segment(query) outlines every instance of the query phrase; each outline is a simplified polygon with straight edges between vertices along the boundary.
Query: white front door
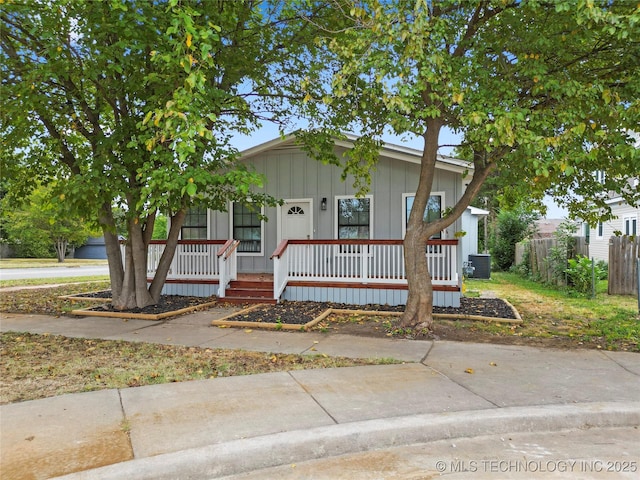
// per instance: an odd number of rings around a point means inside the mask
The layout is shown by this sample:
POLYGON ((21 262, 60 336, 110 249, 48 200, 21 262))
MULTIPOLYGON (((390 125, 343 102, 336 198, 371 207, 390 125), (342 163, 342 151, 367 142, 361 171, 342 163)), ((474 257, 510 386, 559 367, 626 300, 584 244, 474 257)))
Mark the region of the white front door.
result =
POLYGON ((281 233, 280 240, 289 239, 309 239, 313 238, 312 214, 312 200, 285 200, 285 203, 280 207, 281 233))

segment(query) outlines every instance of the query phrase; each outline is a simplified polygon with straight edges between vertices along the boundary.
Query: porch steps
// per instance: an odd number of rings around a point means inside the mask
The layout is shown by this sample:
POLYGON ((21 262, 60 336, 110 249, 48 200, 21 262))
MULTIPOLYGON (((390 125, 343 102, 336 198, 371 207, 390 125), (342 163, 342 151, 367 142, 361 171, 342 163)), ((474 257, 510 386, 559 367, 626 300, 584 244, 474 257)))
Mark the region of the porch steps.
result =
POLYGON ((262 303, 273 304, 277 303, 273 296, 273 281, 261 281, 237 280, 231 282, 229 286, 226 290, 224 301, 228 303, 238 304, 257 303, 262 303))

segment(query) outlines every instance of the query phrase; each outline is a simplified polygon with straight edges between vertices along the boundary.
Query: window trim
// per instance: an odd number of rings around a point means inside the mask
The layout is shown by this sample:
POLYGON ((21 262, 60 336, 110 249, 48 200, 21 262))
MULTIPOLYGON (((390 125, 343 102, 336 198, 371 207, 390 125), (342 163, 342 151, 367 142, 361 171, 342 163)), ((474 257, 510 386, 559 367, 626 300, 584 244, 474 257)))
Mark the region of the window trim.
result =
POLYGON ((374 208, 373 195, 369 194, 362 197, 357 197, 354 195, 338 195, 334 197, 334 211, 335 215, 334 226, 334 239, 339 240, 339 210, 340 200, 351 199, 369 199, 369 236, 368 240, 374 239, 374 208))
MULTIPOLYGON (((205 227, 192 226, 186 225, 184 221, 180 229, 179 240, 185 240, 183 237, 183 228, 206 228, 206 236, 202 239, 199 238, 198 240, 206 240, 210 239, 211 230, 210 232, 211 225, 209 208, 205 207, 195 207, 198 208, 204 208, 205 211, 206 225, 205 227)), ((185 222, 188 217, 190 208, 189 208, 185 217, 185 222)), ((168 224, 168 230, 170 227, 168 224)), ((194 238, 189 240, 195 240, 194 238)))
MULTIPOLYGON (((411 193, 403 193, 401 206, 402 212, 402 238, 404 239, 406 235, 406 231, 408 219, 407 211, 406 206, 406 201, 408 197, 415 197, 416 192, 411 193)), ((441 208, 441 217, 443 213, 445 208, 445 199, 446 199, 444 191, 435 191, 430 193, 430 196, 440 196, 441 200, 440 202, 441 208)), ((442 230, 440 239, 446 239, 446 230, 442 230)))
POLYGON ((627 215, 623 217, 623 231, 624 235, 632 236, 634 235, 638 235, 638 215, 627 215), (635 223, 635 233, 633 233, 633 227, 635 223))
MULTIPOLYGON (((265 228, 265 224, 264 220, 260 220, 260 252, 242 252, 237 249, 237 255, 244 257, 257 257, 264 256, 264 245, 265 237, 264 232, 265 228)), ((241 202, 230 202, 229 209, 229 238, 234 239, 234 207, 235 203, 243 203, 241 202)), ((264 206, 260 206, 260 215, 264 216, 264 206)), ((247 199, 247 203, 251 203, 251 201, 247 199)))

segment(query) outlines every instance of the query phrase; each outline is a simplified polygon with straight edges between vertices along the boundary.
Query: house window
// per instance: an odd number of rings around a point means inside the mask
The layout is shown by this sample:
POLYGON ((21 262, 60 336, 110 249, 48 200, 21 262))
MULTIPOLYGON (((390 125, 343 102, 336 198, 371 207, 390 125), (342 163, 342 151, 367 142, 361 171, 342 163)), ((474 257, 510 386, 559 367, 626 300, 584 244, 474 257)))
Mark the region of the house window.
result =
MULTIPOLYGON (((433 192, 428 201, 423 217, 423 221, 430 222, 442 218, 442 211, 444 203, 444 192, 433 192)), ((404 201, 403 216, 403 238, 406 234, 406 228, 415 198, 415 194, 404 194, 403 197, 404 201)), ((430 237, 434 239, 442 239, 442 232, 430 237)))
POLYGON ((597 225, 597 237, 599 238, 603 238, 604 236, 604 225, 602 221, 599 221, 597 225))
POLYGON ((232 235, 233 239, 241 241, 238 247, 238 253, 255 254, 262 254, 262 228, 261 213, 249 204, 234 202, 232 206, 232 235))
POLYGON ((289 215, 304 215, 305 213, 303 209, 301 207, 297 206, 294 206, 290 208, 287 213, 289 215))
POLYGON ((588 244, 590 244, 590 238, 591 232, 590 225, 587 223, 583 223, 582 228, 584 238, 585 237, 587 245, 588 244))
POLYGON ((182 227, 181 228, 181 240, 192 240, 207 239, 207 211, 206 207, 193 207, 188 210, 182 227))
POLYGON ((337 239, 370 239, 372 235, 372 196, 367 196, 363 198, 347 197, 337 197, 337 239))
POLYGON ((606 177, 605 171, 601 170, 597 170, 595 173, 595 178, 598 183, 603 184, 605 183, 606 177))
POLYGON ((629 236, 633 236, 637 235, 637 217, 625 217, 623 221, 624 223, 624 234, 629 236))

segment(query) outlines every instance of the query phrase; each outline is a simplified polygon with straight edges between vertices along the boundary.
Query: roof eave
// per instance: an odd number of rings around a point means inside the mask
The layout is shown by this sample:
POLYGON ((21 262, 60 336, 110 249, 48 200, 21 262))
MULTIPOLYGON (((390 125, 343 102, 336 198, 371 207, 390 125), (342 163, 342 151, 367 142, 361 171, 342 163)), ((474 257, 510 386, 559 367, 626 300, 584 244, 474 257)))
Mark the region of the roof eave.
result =
MULTIPOLYGON (((382 146, 380 154, 387 157, 398 160, 416 164, 421 164, 422 151, 408 147, 387 143, 382 146)), ((248 149, 241 152, 241 158, 249 158, 269 150, 295 144, 296 138, 292 134, 274 139, 248 149)), ((462 173, 473 170, 473 164, 464 160, 446 156, 438 155, 437 168, 450 171, 457 173, 462 173)), ((336 140, 334 145, 348 149, 353 147, 353 143, 358 137, 351 134, 346 134, 347 140, 336 140)))

